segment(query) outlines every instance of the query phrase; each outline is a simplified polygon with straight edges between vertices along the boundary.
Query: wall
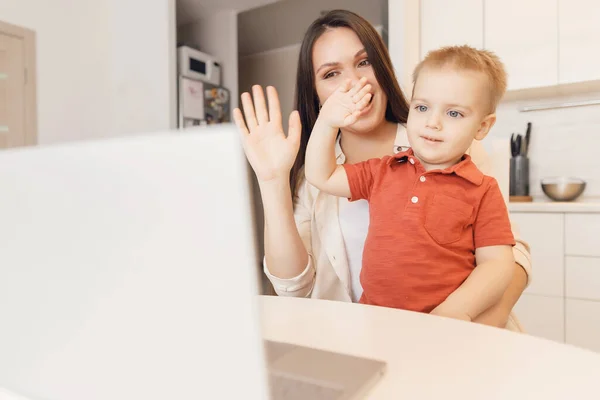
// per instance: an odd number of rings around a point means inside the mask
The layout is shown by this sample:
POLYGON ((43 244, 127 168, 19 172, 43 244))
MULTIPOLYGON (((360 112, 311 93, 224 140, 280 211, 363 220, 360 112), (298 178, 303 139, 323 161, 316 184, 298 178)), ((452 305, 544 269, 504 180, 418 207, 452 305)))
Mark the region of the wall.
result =
POLYGON ((386 16, 388 19, 388 26, 389 38, 388 47, 397 78, 401 88, 404 92, 410 94, 412 91, 412 74, 414 67, 418 64, 420 57, 420 41, 416 39, 414 33, 419 32, 420 18, 420 0, 392 0, 388 2, 389 7, 386 11, 386 16))
POLYGON ((581 99, 600 99, 600 92, 575 96, 564 96, 528 101, 510 101, 502 103, 497 110, 497 121, 490 134, 483 142, 488 150, 493 139, 502 139, 505 143, 505 149, 508 154, 511 133, 519 133, 523 136, 528 121, 532 122, 532 136, 529 154, 530 160, 530 191, 532 196, 544 196, 540 184, 540 179, 544 177, 561 176, 580 177, 588 182, 583 197, 600 197, 600 158, 597 151, 600 146, 600 105, 527 112, 517 111, 520 105, 554 104, 581 99))
POLYGON ((238 38, 240 55, 250 55, 299 43, 308 27, 322 12, 337 9, 346 9, 357 13, 366 19, 374 25, 387 25, 387 0, 286 0, 250 10, 239 14, 238 23, 238 38))
POLYGON ((102 136, 110 125, 108 120, 110 91, 109 86, 110 79, 108 57, 110 53, 110 40, 103 34, 110 10, 99 2, 88 0, 58 0, 51 2, 40 0, 5 0, 0 3, 0 19, 5 22, 21 26, 35 31, 37 36, 37 75, 38 127, 38 140, 41 144, 64 141, 71 139, 102 136))
POLYGON ((231 10, 223 10, 219 11, 215 11, 192 23, 177 27, 177 43, 180 45, 188 45, 213 56, 221 63, 221 84, 230 91, 232 103, 232 109, 238 105, 238 58, 237 11, 231 10))
POLYGON ((293 110, 297 63, 300 49, 300 43, 285 47, 245 56, 239 57, 239 75, 240 89, 247 91, 251 90, 251 85, 258 84, 264 88, 268 85, 272 85, 277 89, 281 104, 282 116, 284 126, 287 127, 288 115, 293 110))
POLYGON ((0 19, 5 22, 21 26, 35 31, 37 38, 37 62, 38 140, 40 144, 106 137, 146 130, 164 129, 169 127, 175 111, 174 82, 170 53, 175 43, 169 44, 169 29, 174 29, 174 15, 169 19, 169 10, 174 8, 173 0, 147 2, 140 0, 106 1, 84 0, 3 0, 0 4, 0 19), (144 18, 140 18, 139 9, 144 9, 144 18))
POLYGON ((259 84, 263 86, 272 85, 276 87, 280 98, 284 127, 287 127, 287 119, 293 108, 297 63, 301 40, 307 28, 323 11, 341 8, 356 12, 372 23, 385 38, 387 27, 387 1, 347 0, 308 0, 301 2, 290 0, 275 3, 241 13, 238 18, 239 68, 239 92, 250 91, 253 84, 259 84))
POLYGON ((113 118, 112 129, 116 134, 125 134, 137 132, 162 130, 176 127, 176 51, 175 0, 111 0, 112 7, 109 22, 105 29, 111 37, 111 101, 113 118))

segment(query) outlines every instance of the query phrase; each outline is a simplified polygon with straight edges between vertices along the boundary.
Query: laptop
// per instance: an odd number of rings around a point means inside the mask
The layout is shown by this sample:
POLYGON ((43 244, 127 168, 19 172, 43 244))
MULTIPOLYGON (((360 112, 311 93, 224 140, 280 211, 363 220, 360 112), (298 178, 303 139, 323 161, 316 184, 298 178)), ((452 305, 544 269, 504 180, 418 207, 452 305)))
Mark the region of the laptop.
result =
POLYGON ((259 274, 250 191, 249 171, 233 125, 218 125, 196 129, 4 151, 0 155, 0 388, 31 400, 102 400, 223 398, 279 399, 356 399, 368 391, 385 371, 385 363, 281 343, 261 340, 258 301, 259 274))

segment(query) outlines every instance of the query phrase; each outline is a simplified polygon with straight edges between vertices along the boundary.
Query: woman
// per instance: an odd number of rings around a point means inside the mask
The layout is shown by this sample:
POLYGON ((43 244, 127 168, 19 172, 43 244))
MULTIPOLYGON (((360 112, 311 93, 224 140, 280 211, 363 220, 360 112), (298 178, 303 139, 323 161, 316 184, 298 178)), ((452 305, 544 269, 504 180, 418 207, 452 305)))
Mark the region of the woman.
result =
MULTIPOLYGON (((408 145, 405 129, 409 107, 397 83, 386 47, 374 28, 360 16, 347 11, 335 10, 314 21, 306 33, 301 47, 297 71, 296 110, 290 114, 288 137, 283 133, 278 97, 274 88, 267 87, 268 109, 261 86, 253 86, 253 100, 248 92, 241 95, 244 114, 238 109, 234 110, 234 119, 240 131, 246 155, 257 176, 263 203, 265 220, 265 272, 279 295, 347 301, 357 301, 361 294, 359 275, 362 263, 362 251, 368 225, 368 207, 365 201, 352 203, 321 193, 304 180, 303 169, 306 146, 321 105, 345 78, 357 80, 364 76, 373 87, 371 111, 352 125, 340 131, 336 153, 338 163, 354 163, 396 152, 408 145)), ((514 249, 516 263, 513 281, 500 302, 476 318, 476 322, 519 330, 518 323, 510 317, 511 310, 525 288, 530 267, 528 245, 514 232, 517 243, 514 249)), ((491 174, 488 159, 479 142, 473 142, 469 152, 473 160, 484 173, 491 174)))

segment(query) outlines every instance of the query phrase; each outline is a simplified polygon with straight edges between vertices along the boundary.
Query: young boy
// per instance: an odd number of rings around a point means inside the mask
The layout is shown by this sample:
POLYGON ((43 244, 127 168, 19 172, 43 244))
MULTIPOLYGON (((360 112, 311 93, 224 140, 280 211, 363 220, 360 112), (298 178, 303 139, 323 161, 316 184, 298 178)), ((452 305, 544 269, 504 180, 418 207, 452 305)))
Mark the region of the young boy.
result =
POLYGON ((351 165, 337 165, 331 160, 338 129, 355 122, 369 102, 371 88, 364 78, 352 86, 348 81, 329 97, 321 109, 307 148, 305 171, 307 180, 322 191, 353 200, 368 199, 370 208, 370 224, 363 255, 363 264, 360 277, 363 288, 362 303, 413 310, 471 321, 499 300, 511 281, 514 262, 512 251, 514 241, 506 207, 495 178, 483 175, 465 153, 474 139, 483 140, 495 122, 495 108, 506 90, 506 74, 500 60, 491 52, 461 46, 444 48, 431 52, 416 68, 413 75, 414 88, 407 125, 407 133, 411 149, 395 155, 351 165))

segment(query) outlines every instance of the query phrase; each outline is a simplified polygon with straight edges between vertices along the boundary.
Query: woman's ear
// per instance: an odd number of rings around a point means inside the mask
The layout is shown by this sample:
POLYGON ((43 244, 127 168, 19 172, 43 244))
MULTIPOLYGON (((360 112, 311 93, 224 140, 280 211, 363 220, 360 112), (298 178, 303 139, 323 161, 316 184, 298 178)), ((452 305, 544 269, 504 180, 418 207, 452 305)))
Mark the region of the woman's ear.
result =
POLYGON ((477 140, 481 140, 485 138, 495 123, 496 121, 496 115, 495 113, 487 115, 484 119, 483 119, 477 132, 475 136, 476 141, 477 140))

